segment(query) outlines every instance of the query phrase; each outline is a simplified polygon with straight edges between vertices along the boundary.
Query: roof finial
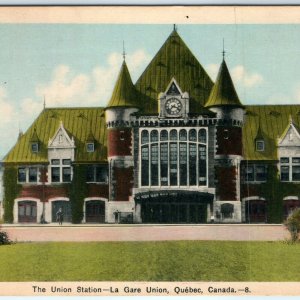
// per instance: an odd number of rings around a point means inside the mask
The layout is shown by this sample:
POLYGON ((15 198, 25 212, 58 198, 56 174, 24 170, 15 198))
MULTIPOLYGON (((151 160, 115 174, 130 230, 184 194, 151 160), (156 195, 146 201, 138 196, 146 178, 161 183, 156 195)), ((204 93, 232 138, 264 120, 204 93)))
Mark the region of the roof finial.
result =
POLYGON ((125 62, 126 55, 125 48, 125 44, 123 39, 123 59, 125 62))
POLYGON ((44 98, 43 104, 43 108, 45 111, 46 105, 45 95, 43 96, 44 98))
POLYGON ((177 28, 176 24, 173 24, 173 30, 176 31, 177 31, 177 28))
POLYGON ((223 39, 223 52, 222 50, 223 61, 225 58, 225 52, 226 54, 225 50, 224 41, 224 37, 223 39))

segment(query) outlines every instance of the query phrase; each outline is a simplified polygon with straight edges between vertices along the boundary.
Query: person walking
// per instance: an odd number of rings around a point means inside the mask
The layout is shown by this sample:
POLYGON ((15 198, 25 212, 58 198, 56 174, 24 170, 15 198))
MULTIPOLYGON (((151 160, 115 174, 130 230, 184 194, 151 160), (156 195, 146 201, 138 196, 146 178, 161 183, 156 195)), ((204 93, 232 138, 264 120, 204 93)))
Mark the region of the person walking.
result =
POLYGON ((63 219, 63 214, 62 207, 60 207, 56 214, 57 220, 57 222, 60 224, 58 225, 62 225, 63 219))

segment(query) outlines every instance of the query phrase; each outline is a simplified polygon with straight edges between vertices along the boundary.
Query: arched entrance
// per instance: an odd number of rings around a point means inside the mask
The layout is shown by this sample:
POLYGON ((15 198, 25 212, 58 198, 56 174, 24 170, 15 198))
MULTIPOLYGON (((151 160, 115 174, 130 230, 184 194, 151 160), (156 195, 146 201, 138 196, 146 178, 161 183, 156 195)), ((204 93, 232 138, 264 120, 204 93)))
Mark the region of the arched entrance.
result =
POLYGON ((37 205, 36 201, 33 201, 26 200, 22 201, 19 201, 18 204, 18 221, 21 223, 36 223, 37 221, 37 205))
POLYGON ((210 209, 212 208, 213 195, 207 193, 191 192, 185 191, 167 192, 161 191, 163 192, 154 192, 140 193, 135 196, 135 201, 141 205, 141 218, 143 223, 207 223, 207 216, 208 204, 210 209))
POLYGON ((89 200, 85 202, 86 207, 85 208, 86 219, 86 223, 104 223, 105 221, 105 201, 97 200, 89 200))
POLYGON ((288 219, 287 218, 295 209, 300 208, 300 200, 296 197, 291 196, 289 197, 285 197, 283 200, 283 215, 284 219, 288 219))
POLYGON ((62 208, 63 214, 63 222, 70 222, 72 221, 71 208, 70 202, 65 200, 54 200, 56 201, 52 201, 51 206, 52 204, 52 222, 57 222, 57 217, 56 215, 59 209, 62 208))
POLYGON ((247 223, 261 223, 266 222, 266 218, 267 214, 266 213, 267 209, 265 200, 261 198, 256 198, 254 199, 246 199, 245 202, 245 219, 247 223))

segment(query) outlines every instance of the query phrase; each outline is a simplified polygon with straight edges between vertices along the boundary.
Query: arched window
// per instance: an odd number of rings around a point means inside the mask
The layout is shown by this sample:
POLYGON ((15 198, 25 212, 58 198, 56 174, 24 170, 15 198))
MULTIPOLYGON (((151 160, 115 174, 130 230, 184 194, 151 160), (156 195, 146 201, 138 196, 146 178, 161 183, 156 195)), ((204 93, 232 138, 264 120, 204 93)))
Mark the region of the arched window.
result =
POLYGON ((141 143, 144 144, 149 142, 149 134, 147 130, 143 130, 141 136, 141 143))
POLYGON ((168 134, 167 130, 162 130, 160 133, 160 139, 161 141, 165 141, 168 140, 168 134))
POLYGON ((200 143, 206 143, 207 140, 206 135, 206 130, 204 129, 200 129, 198 135, 198 139, 200 143))
POLYGON ((170 131, 170 140, 175 141, 177 141, 177 130, 174 129, 170 131))
POLYGON ((189 132, 189 141, 196 141, 197 137, 196 134, 196 130, 195 129, 191 129, 189 132))
POLYGON ((186 141, 187 139, 187 133, 185 129, 181 129, 179 133, 179 140, 182 141, 186 141))
POLYGON ((152 130, 151 133, 150 138, 151 142, 157 142, 158 140, 158 131, 156 130, 152 130))

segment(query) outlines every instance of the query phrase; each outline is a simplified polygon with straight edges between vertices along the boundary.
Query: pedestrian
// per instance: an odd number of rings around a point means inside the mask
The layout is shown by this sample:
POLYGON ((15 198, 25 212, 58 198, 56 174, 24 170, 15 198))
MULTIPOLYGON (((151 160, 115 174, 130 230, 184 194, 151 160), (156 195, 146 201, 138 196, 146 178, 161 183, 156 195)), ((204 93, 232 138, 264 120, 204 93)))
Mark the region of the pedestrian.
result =
POLYGON ((62 225, 63 219, 63 214, 62 207, 60 207, 56 214, 57 222, 60 224, 58 225, 62 225))
POLYGON ((119 221, 119 212, 117 209, 114 213, 115 219, 115 220, 116 225, 119 221))

